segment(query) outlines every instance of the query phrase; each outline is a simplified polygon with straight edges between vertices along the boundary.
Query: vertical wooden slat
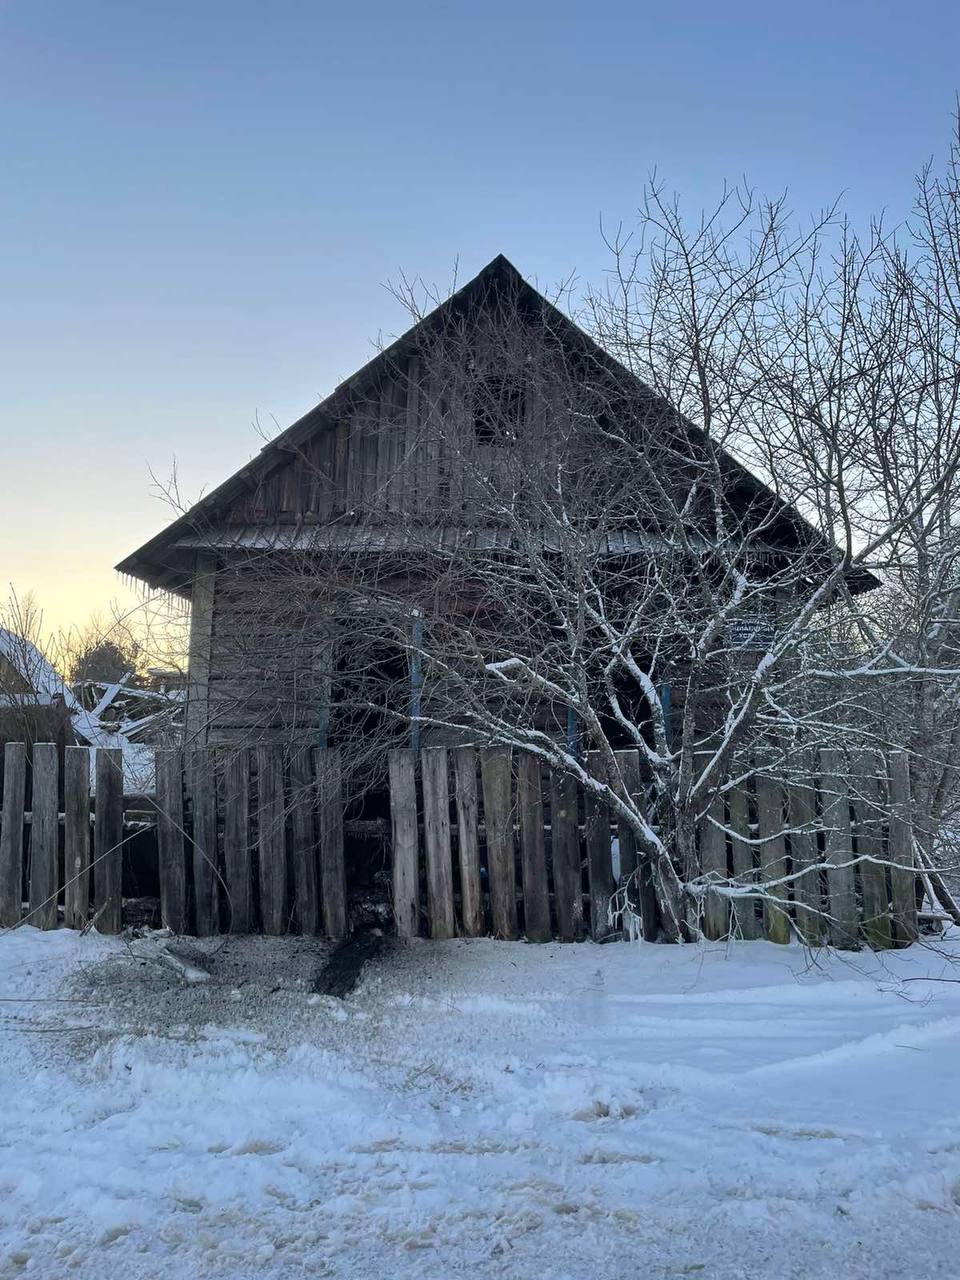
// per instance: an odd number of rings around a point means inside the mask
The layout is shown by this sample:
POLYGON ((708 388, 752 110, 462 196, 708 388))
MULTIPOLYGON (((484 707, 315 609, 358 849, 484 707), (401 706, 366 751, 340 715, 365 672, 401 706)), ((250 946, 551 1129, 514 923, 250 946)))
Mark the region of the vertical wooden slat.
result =
POLYGON ((511 751, 507 748, 489 748, 481 751, 481 766, 492 923, 493 933, 503 939, 514 940, 518 935, 515 857, 511 800, 511 751))
POLYGON ((119 749, 98 748, 96 754, 95 776, 96 780, 93 879, 98 931, 107 934, 120 933, 122 922, 122 850, 123 828, 123 785, 122 754, 119 749))
POLYGON ((484 919, 480 870, 479 817, 476 752, 472 746, 453 750, 453 758, 458 829, 458 842, 461 895, 462 929, 467 936, 479 936, 483 933, 484 919))
POLYGON ((518 802, 520 825, 521 868, 524 912, 525 934, 530 942, 545 942, 551 939, 551 929, 541 782, 540 757, 528 752, 520 754, 518 765, 518 802))
MULTIPOLYGON (((654 886, 651 861, 648 856, 640 856, 634 831, 625 819, 618 817, 617 826, 620 855, 620 880, 625 885, 630 876, 634 876, 631 903, 634 910, 639 912, 641 935, 645 941, 655 941, 659 932, 659 914, 654 886)), ((615 752, 620 775, 625 789, 641 813, 645 813, 645 800, 641 777, 639 753, 635 748, 615 752)))
POLYGON ((416 937, 419 929, 419 861, 416 781, 416 753, 408 748, 389 750, 388 755, 392 836, 393 876, 393 906, 397 935, 401 938, 416 937))
MULTIPOLYGON (((700 826, 700 861, 703 874, 714 879, 726 879, 727 871, 726 836, 724 831, 725 811, 723 792, 718 792, 712 799, 707 813, 700 826)), ((705 897, 703 926, 706 939, 717 940, 727 937, 729 930, 729 898, 708 890, 705 897)))
POLYGON ((857 945, 858 926, 849 803, 845 762, 840 752, 834 749, 823 749, 820 754, 820 785, 825 854, 825 862, 829 901, 829 919, 826 933, 831 944, 838 947, 853 947, 857 945))
POLYGON ((4 775, 2 825, 0 829, 0 927, 14 927, 21 919, 23 899, 23 848, 26 765, 25 743, 7 742, 4 749, 4 775))
POLYGON ((260 744, 257 748, 258 793, 258 848, 260 895, 263 933, 273 936, 283 934, 286 924, 286 905, 287 883, 283 774, 283 760, 278 748, 260 744))
POLYGON ((911 817, 911 793, 908 755, 902 751, 894 751, 889 756, 889 778, 890 812, 888 843, 889 859, 892 865, 891 876, 893 919, 897 941, 910 944, 918 939, 915 863, 911 817))
MULTIPOLYGON (((585 788, 585 829, 589 888, 591 908, 591 935, 596 942, 609 934, 614 926, 611 903, 615 888, 612 865, 611 833, 609 808, 591 788, 585 788)), ((593 776, 599 776, 602 766, 599 753, 590 753, 590 766, 593 776)))
POLYGON ((583 933, 583 895, 577 807, 577 786, 574 777, 553 772, 551 782, 551 845, 554 887, 554 901, 558 935, 562 941, 573 942, 579 940, 583 933))
POLYGON ((192 588, 188 670, 189 674, 185 729, 188 746, 196 746, 206 741, 209 715, 209 682, 217 556, 209 552, 197 552, 192 588))
MULTIPOLYGON (((738 886, 744 886, 757 881, 753 845, 748 842, 751 836, 749 798, 746 783, 742 782, 727 792, 728 820, 732 833, 731 845, 733 873, 738 886)), ((755 940, 762 935, 762 927, 756 912, 756 898, 736 897, 733 902, 734 922, 736 933, 745 940, 755 940)))
POLYGON ((820 864, 816 831, 817 820, 814 770, 812 766, 802 771, 806 774, 788 786, 788 807, 791 857, 794 872, 805 872, 793 882, 797 929, 802 939, 812 946, 822 942, 824 927, 820 864))
POLYGON ((217 818, 216 803, 216 784, 213 752, 204 749, 189 752, 189 781, 193 812, 192 860, 196 935, 201 937, 215 935, 218 931, 217 818))
POLYGON ((318 819, 320 866, 320 884, 324 933, 329 937, 337 939, 345 937, 348 929, 346 884, 343 833, 343 802, 341 760, 339 750, 330 749, 315 751, 315 767, 318 791, 318 819))
MULTIPOLYGON (((633 830, 627 821, 618 816, 617 821, 617 834, 619 850, 619 865, 620 883, 626 883, 636 870, 638 863, 636 838, 633 830)), ((635 801, 641 793, 639 753, 635 749, 615 751, 617 766, 625 790, 635 801)))
POLYGON ((229 929, 231 933, 249 933, 254 927, 252 851, 249 814, 251 783, 249 750, 241 748, 229 751, 224 761, 222 780, 223 810, 224 874, 229 911, 229 929))
POLYGON ((183 754, 178 751, 160 751, 156 760, 156 797, 158 816, 157 833, 162 924, 177 934, 186 933, 189 925, 187 903, 184 833, 183 776, 183 754))
POLYGON ((64 915, 66 928, 79 929, 86 924, 89 914, 90 868, 90 765, 89 748, 82 746, 67 746, 64 755, 64 915))
POLYGON ((291 855, 296 902, 297 921, 300 932, 306 935, 316 934, 319 929, 319 901, 315 830, 314 826, 316 794, 313 770, 309 749, 300 749, 293 753, 290 763, 291 819, 291 855))
MULTIPOLYGON (((760 878, 762 882, 776 881, 787 875, 787 866, 784 831, 784 809, 782 788, 778 782, 762 774, 756 777, 758 824, 758 836, 762 843, 760 847, 760 878)), ((787 909, 765 896, 763 900, 763 935, 770 941, 782 944, 790 941, 790 921, 787 909)), ((789 897, 789 885, 781 882, 766 889, 765 893, 783 901, 789 897)))
POLYGON ((874 949, 886 949, 892 945, 892 929, 883 844, 883 790, 879 780, 878 759, 871 753, 865 752, 857 759, 852 800, 856 825, 856 848, 862 891, 864 935, 869 946, 874 949))
POLYGON ((32 818, 30 847, 29 922, 40 929, 56 928, 57 921, 58 771, 57 744, 37 742, 33 749, 32 792, 32 818))
POLYGON ((424 837, 426 864, 428 923, 431 939, 447 939, 454 937, 456 933, 454 910, 449 808, 448 771, 448 755, 446 747, 424 748, 421 753, 424 837))

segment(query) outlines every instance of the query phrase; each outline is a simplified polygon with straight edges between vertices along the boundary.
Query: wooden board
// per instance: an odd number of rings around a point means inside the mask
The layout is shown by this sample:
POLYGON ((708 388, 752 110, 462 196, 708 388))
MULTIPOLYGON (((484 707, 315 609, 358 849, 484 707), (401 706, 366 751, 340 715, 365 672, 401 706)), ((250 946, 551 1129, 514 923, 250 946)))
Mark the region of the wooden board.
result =
POLYGON ((122 924, 122 851, 123 829, 123 783, 122 754, 119 749, 98 748, 96 754, 96 784, 93 873, 95 906, 99 933, 119 934, 122 924))
MULTIPOLYGON (((732 832, 731 849, 733 873, 738 885, 748 885, 755 882, 757 878, 754 855, 754 847, 749 841, 752 834, 750 824, 749 793, 745 783, 741 783, 727 793, 728 822, 732 832)), ((738 897, 733 900, 734 926, 737 935, 746 940, 754 940, 762 936, 762 926, 756 911, 756 898, 738 897)))
POLYGON ((815 770, 812 766, 803 772, 808 776, 790 783, 788 790, 788 816, 790 829, 790 850, 794 873, 803 872, 793 883, 797 929, 802 939, 810 945, 817 945, 822 941, 824 933, 823 900, 821 889, 821 865, 816 833, 817 823, 815 770))
POLYGON ((554 889, 554 903, 559 938, 563 941, 578 941, 583 935, 583 892, 577 804, 577 784, 573 777, 554 772, 551 781, 551 848, 554 889))
MULTIPOLYGON (((703 874, 717 880, 727 880, 727 855, 725 830, 725 807, 723 793, 718 793, 712 798, 708 811, 701 824, 699 834, 700 861, 703 874)), ((719 940, 729 936, 729 898, 708 890, 704 899, 703 928, 706 939, 719 940)))
POLYGON ((192 586, 189 649, 189 676, 185 726, 187 744, 191 747, 199 746, 206 741, 208 722, 208 688, 211 665, 210 661, 216 575, 216 556, 208 552, 200 552, 196 555, 194 577, 192 586))
POLYGON ((476 751, 472 746, 453 750, 453 759, 458 830, 458 846, 461 892, 461 912, 463 932, 467 936, 481 936, 484 930, 484 915, 480 868, 479 812, 476 751))
POLYGON ((872 753, 864 752, 856 759, 852 781, 851 797, 856 825, 854 835, 862 895, 863 933, 868 944, 872 949, 887 949, 893 944, 892 926, 883 835, 885 812, 885 788, 880 781, 881 762, 872 753))
POLYGON ((309 749, 294 751, 290 763, 291 852, 297 924, 301 934, 313 935, 319 932, 320 918, 317 860, 316 853, 317 846, 314 823, 316 806, 315 780, 309 749))
POLYGON ((481 751, 481 765, 492 925, 494 934, 502 939, 515 940, 518 936, 515 854, 511 797, 511 751, 507 748, 488 748, 481 751))
POLYGON ((423 801, 423 821, 426 869, 428 926, 431 939, 449 939, 456 935, 452 872, 452 854, 450 832, 447 749, 443 747, 422 749, 421 754, 423 801))
POLYGON ((189 784, 193 813, 191 856, 193 875, 195 930, 197 936, 210 936, 219 932, 216 782, 213 751, 199 749, 189 752, 189 784))
POLYGON ((58 835, 58 787, 59 767, 56 743, 37 742, 33 748, 32 791, 32 816, 30 850, 29 902, 28 922, 39 929, 56 928, 58 915, 57 911, 58 879, 57 873, 58 835))
POLYGON ((820 753, 820 775, 819 784, 824 835, 824 854, 829 904, 827 935, 831 945, 853 949, 858 946, 858 915, 856 899, 846 762, 840 752, 834 749, 823 749, 820 753))
MULTIPOLYGON (((757 775, 756 782, 758 825, 760 878, 762 882, 776 881, 788 874, 784 832, 784 800, 782 787, 779 783, 763 775, 757 775)), ((786 905, 781 905, 765 896, 763 900, 763 933, 768 940, 782 944, 788 943, 791 935, 790 919, 786 905)), ((787 882, 772 886, 766 893, 782 901, 789 898, 790 891, 787 882)))
POLYGON ((915 864, 911 818, 911 793, 908 756, 903 750, 889 754, 889 781, 890 815, 888 841, 888 856, 891 863, 891 880, 893 919, 896 940, 902 944, 914 943, 918 936, 916 889, 917 880, 915 864))
MULTIPOLYGON (((632 875, 632 884, 627 891, 632 909, 640 917, 640 934, 645 941, 655 941, 659 934, 659 913, 653 879, 652 864, 649 855, 641 855, 633 829, 624 818, 618 816, 617 827, 620 855, 620 884, 627 885, 632 875)), ((634 748, 615 752, 621 779, 626 791, 641 814, 647 812, 641 775, 639 752, 634 748)))
POLYGON ((546 857, 540 757, 525 751, 518 758, 518 802, 520 833, 521 867, 525 935, 530 942, 546 942, 552 939, 546 857))
POLYGON ((348 932, 347 897, 343 835, 343 801, 341 760, 339 750, 330 749, 315 751, 315 768, 318 792, 318 824, 323 932, 326 936, 336 939, 345 938, 348 932))
POLYGON ((66 746, 64 757, 64 921, 67 928, 82 929, 89 917, 90 891, 90 750, 83 746, 66 746))
POLYGON ((156 780, 157 828, 161 913, 162 923, 176 934, 186 933, 189 926, 187 903, 183 789, 183 754, 178 751, 159 751, 156 758, 156 780))
MULTIPOLYGON (((591 909, 591 935, 596 942, 610 934, 615 928, 611 903, 616 887, 613 874, 612 861, 610 815, 608 805, 589 787, 585 787, 584 793, 585 807, 585 830, 589 889, 591 909)), ((595 753, 591 753, 590 762, 592 772, 600 770, 600 763, 595 753)))
POLYGON ((392 882, 394 918, 398 938, 416 937, 419 930, 419 853, 416 784, 416 752, 409 749, 393 749, 388 752, 388 764, 392 836, 392 882))
POLYGON ((225 892, 229 914, 229 932, 238 934, 249 933, 254 927, 252 850, 250 824, 250 800, 251 782, 250 755, 248 749, 240 748, 225 753, 222 776, 223 818, 223 841, 225 892))
POLYGON ((19 924, 22 914, 23 894, 24 813, 26 770, 26 750, 24 742, 7 742, 4 749, 4 774, 2 824, 0 828, 0 927, 12 927, 19 924))
POLYGON ((258 849, 261 916, 263 933, 276 936, 284 933, 287 921, 287 882, 283 768, 282 756, 279 748, 260 745, 257 749, 258 805, 258 849))

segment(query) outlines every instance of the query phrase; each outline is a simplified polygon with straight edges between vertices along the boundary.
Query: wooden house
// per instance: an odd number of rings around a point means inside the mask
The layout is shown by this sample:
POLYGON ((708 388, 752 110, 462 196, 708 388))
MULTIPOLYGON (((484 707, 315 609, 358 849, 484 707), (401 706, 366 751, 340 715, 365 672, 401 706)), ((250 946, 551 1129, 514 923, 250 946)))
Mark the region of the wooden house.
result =
MULTIPOLYGON (((322 576, 302 567, 350 555, 400 563, 426 544, 492 548, 516 535, 491 509, 491 494, 506 492, 528 465, 557 448, 554 426, 569 409, 563 380, 647 411, 665 423, 664 404, 532 287, 502 255, 269 444, 251 461, 117 567, 125 575, 189 598, 192 605, 187 740, 189 744, 246 744, 268 740, 337 744, 337 734, 365 732, 370 725, 330 724, 331 683, 346 677, 342 659, 329 655, 333 601, 323 598, 322 576)), ((775 554, 829 557, 830 550, 811 526, 731 457, 723 457, 730 507, 756 511, 767 527, 766 542, 775 554)), ((656 531, 625 524, 604 530, 612 555, 650 555, 656 531)), ((415 703, 419 672, 394 659, 393 687, 399 709, 415 703)), ((575 443, 585 457, 592 450, 588 426, 575 443)), ((341 638, 351 629, 339 618, 341 638)), ((677 430, 697 432, 685 422, 677 430)))

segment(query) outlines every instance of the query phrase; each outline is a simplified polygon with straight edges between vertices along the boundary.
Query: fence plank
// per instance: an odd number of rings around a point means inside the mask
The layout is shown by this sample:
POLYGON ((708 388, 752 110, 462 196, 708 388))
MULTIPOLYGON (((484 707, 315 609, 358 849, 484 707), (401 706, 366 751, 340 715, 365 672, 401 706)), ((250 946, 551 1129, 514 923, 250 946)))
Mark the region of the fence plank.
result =
POLYGON ((24 742, 7 742, 4 749, 4 777, 2 826, 0 830, 0 927, 14 927, 21 920, 23 900, 23 850, 26 765, 26 750, 24 742))
POLYGON ((211 936, 219 931, 217 856, 217 827, 215 759, 213 752, 202 748, 189 752, 189 784, 193 810, 192 859, 194 896, 195 928, 197 936, 211 936))
POLYGON ((853 790, 852 800, 856 825, 856 848, 862 891, 864 936, 872 949, 885 949, 891 947, 893 941, 883 842, 884 811, 883 807, 884 789, 880 784, 877 759, 872 753, 864 752, 857 760, 855 770, 856 781, 853 790))
MULTIPOLYGON (((585 787, 585 828, 589 889, 591 909, 591 936, 597 942, 613 931, 614 925, 611 902, 616 887, 613 879, 609 806, 591 789, 585 787)), ((596 753, 591 753, 591 770, 595 776, 601 765, 596 753)))
POLYGON ((829 902, 828 939, 833 946, 850 948, 858 946, 858 923, 849 804, 845 762, 839 750, 828 748, 820 752, 820 785, 826 871, 829 902))
POLYGON ((258 795, 258 848, 260 895, 262 925, 265 935, 281 935, 285 930, 287 883, 283 772, 283 760, 279 749, 261 744, 257 749, 258 795))
POLYGON ((51 929, 57 926, 58 782, 59 773, 56 743, 37 742, 33 748, 32 793, 32 817, 30 847, 29 906, 29 922, 40 929, 51 929))
POLYGON ((324 934, 338 940, 347 935, 348 926, 343 834, 343 804, 341 760, 339 751, 334 749, 319 750, 315 751, 315 766, 318 782, 318 819, 320 862, 320 883, 324 934))
POLYGON ((823 903, 820 864, 816 830, 817 822, 814 771, 811 760, 810 768, 803 771, 806 775, 788 785, 788 813, 791 830, 790 847, 793 872, 806 872, 793 882, 793 894, 796 905, 796 924, 801 938, 810 945, 817 945, 822 941, 824 929, 823 903))
POLYGON ((84 746, 67 746, 64 755, 64 920, 67 928, 80 929, 86 924, 89 914, 90 868, 90 762, 89 749, 84 746))
POLYGON ((250 826, 250 798, 251 784, 250 755, 247 749, 232 749, 224 759, 222 782, 223 808, 223 839, 225 891, 230 913, 229 932, 239 934, 250 932, 254 926, 252 849, 250 826))
POLYGON ((552 940, 543 812, 540 757, 525 751, 518 759, 518 803, 520 826, 521 867, 524 913, 524 929, 526 938, 532 942, 546 942, 552 940))
POLYGON ((305 935, 315 935, 319 930, 319 900, 315 829, 316 794, 314 777, 308 748, 294 751, 290 761, 291 818, 291 856, 296 902, 296 909, 299 931, 305 935))
POLYGON ((577 807, 577 787, 574 777, 554 772, 551 779, 551 847, 554 887, 554 902, 559 939, 569 942, 579 941, 583 934, 583 904, 582 877, 577 807))
MULTIPOLYGON (((749 841, 751 836, 749 794, 744 781, 727 792, 728 820, 732 833, 731 848, 733 873, 738 885, 748 885, 755 882, 757 877, 754 856, 754 846, 749 841)), ((733 900, 734 923, 736 934, 746 940, 755 940, 762 936, 762 926, 756 911, 756 898, 738 897, 733 900)))
MULTIPOLYGON (((632 908, 639 915, 641 936, 647 941, 655 941, 659 932, 659 916, 650 857, 640 854, 634 831, 625 819, 618 818, 617 826, 620 855, 620 882, 626 884, 630 876, 634 877, 631 899, 632 908)), ((615 752, 624 787, 642 814, 646 812, 644 792, 641 776, 639 752, 635 749, 615 752)))
POLYGON ((903 750, 890 753, 889 768, 890 816, 888 842, 889 859, 892 865, 891 877, 893 920, 897 942, 911 943, 917 940, 918 934, 915 864, 911 818, 911 794, 908 756, 903 750))
POLYGON ((398 938, 416 937, 419 929, 419 861, 416 780, 416 752, 411 749, 391 749, 388 754, 393 863, 393 908, 398 938))
POLYGON ((184 756, 178 751, 160 751, 156 759, 156 788, 158 856, 162 923, 176 934, 186 933, 189 927, 187 904, 184 827, 183 778, 184 756))
POLYGON ((121 750, 98 748, 96 752, 96 785, 93 876, 97 927, 102 934, 120 933, 122 922, 123 775, 121 750))
MULTIPOLYGON (((758 824, 758 836, 762 843, 760 847, 760 877, 762 881, 776 880, 788 874, 785 845, 783 792, 779 783, 763 775, 756 777, 758 824)), ((772 942, 787 943, 790 938, 790 920, 786 909, 763 897, 763 935, 772 942)), ((789 896, 789 888, 785 883, 765 891, 782 900, 789 896)))
POLYGON ((511 800, 511 751, 507 748, 489 748, 481 751, 481 764, 492 924, 494 935, 513 941, 518 935, 515 857, 511 800))
POLYGON ((428 925, 431 939, 449 939, 456 935, 454 911, 450 830, 448 775, 448 755, 446 747, 424 748, 421 752, 424 839, 426 866, 428 925))
MULTIPOLYGON (((725 808, 723 793, 719 791, 711 801, 708 811, 701 824, 699 833, 701 870, 704 875, 709 875, 716 879, 726 879, 727 873, 726 835, 723 829, 725 808)), ((705 896, 703 928, 706 939, 717 940, 727 937, 729 930, 729 898, 708 890, 705 896)))
POLYGON ((480 871, 479 818, 476 752, 472 746, 454 749, 453 756, 458 833, 459 864, 461 888, 461 910, 463 931, 466 936, 480 936, 484 929, 483 901, 480 871))

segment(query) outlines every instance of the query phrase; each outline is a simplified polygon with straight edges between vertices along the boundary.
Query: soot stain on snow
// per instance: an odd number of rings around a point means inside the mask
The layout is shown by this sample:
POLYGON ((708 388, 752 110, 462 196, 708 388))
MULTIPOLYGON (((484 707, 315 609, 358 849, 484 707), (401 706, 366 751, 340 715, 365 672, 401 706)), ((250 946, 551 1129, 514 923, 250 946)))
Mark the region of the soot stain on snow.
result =
POLYGON ((378 958, 391 948, 392 940, 379 932, 365 931, 358 933, 337 947, 317 976, 313 986, 314 993, 342 999, 356 990, 363 969, 371 961, 378 958))

